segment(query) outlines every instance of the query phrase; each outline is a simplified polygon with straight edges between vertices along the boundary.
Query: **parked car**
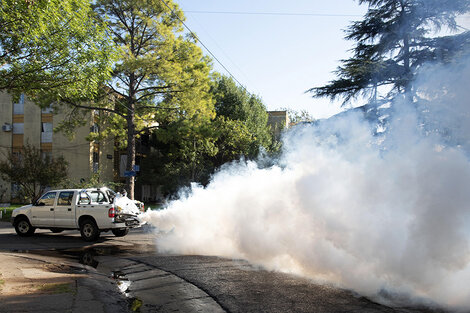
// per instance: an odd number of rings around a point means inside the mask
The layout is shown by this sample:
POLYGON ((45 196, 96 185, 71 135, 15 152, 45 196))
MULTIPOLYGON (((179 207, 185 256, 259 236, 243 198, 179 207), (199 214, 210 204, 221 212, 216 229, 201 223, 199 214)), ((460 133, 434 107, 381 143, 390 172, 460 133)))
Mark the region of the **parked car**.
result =
POLYGON ((52 190, 45 193, 35 203, 18 208, 13 211, 11 220, 18 236, 32 236, 36 229, 49 229, 56 234, 68 229, 75 229, 79 230, 84 241, 96 241, 99 237, 101 232, 111 231, 117 237, 125 236, 131 228, 140 227, 142 224, 139 218, 144 211, 144 206, 142 202, 130 199, 107 188, 91 188, 87 189, 74 189, 52 190))

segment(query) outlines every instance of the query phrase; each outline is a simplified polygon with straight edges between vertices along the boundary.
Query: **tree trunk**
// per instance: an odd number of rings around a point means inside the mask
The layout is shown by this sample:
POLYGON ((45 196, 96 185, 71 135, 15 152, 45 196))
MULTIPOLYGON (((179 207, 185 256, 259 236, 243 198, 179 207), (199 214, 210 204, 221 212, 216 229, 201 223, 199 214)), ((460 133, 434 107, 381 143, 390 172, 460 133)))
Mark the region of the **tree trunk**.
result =
POLYGON ((400 1, 401 11, 401 18, 404 18, 407 22, 403 27, 402 33, 403 37, 403 63, 404 71, 401 84, 404 89, 406 99, 409 99, 411 95, 411 83, 410 85, 411 80, 410 75, 411 77, 411 71, 410 48, 410 38, 409 34, 412 30, 409 24, 408 15, 407 17, 406 1, 400 1))
MULTIPOLYGON (((129 104, 129 113, 126 119, 127 121, 127 133, 128 137, 127 144, 127 160, 126 171, 133 171, 135 166, 136 150, 135 127, 134 120, 135 122, 135 116, 133 108, 133 104, 129 104)), ((133 200, 134 198, 135 176, 126 177, 126 189, 128 193, 128 197, 133 200)))
MULTIPOLYGON (((134 72, 129 75, 129 86, 127 104, 127 114, 126 118, 127 124, 127 167, 127 171, 134 172, 135 165, 136 151, 135 124, 135 85, 136 81, 134 72)), ((126 179, 126 188, 128 193, 128 197, 133 200, 134 198, 135 176, 127 176, 126 179)))
POLYGON ((411 85, 410 84, 410 51, 409 36, 405 34, 404 39, 404 51, 403 55, 404 61, 404 65, 405 91, 405 92, 409 94, 411 85))

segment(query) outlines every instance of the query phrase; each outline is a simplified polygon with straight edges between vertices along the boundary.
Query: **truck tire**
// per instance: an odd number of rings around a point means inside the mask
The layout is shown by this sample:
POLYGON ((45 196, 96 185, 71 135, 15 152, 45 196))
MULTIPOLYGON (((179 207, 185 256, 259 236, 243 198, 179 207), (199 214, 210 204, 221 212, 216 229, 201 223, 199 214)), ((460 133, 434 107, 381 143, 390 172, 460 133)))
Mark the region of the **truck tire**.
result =
POLYGON ((95 241, 99 238, 100 234, 100 231, 97 226, 94 220, 87 218, 80 224, 80 230, 82 238, 82 239, 88 242, 95 241))
POLYGON ((129 230, 129 228, 124 228, 126 229, 112 229, 112 233, 117 237, 122 237, 128 234, 129 230))
POLYGON ((14 227, 15 225, 15 230, 18 235, 24 237, 32 236, 35 232, 35 228, 31 225, 27 217, 19 217, 15 222, 14 227))

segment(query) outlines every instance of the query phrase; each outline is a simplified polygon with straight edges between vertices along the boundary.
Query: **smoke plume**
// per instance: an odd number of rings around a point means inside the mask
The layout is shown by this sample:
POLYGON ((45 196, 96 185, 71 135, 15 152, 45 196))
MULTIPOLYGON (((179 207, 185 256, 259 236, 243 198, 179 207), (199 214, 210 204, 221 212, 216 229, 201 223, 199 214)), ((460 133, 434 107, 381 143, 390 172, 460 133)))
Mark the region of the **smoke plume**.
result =
POLYGON ((145 218, 160 231, 157 241, 158 251, 185 254, 202 254, 245 259, 270 269, 293 273, 354 290, 370 297, 386 294, 405 295, 454 309, 470 309, 470 206, 469 113, 470 89, 468 85, 470 67, 468 62, 461 62, 448 68, 429 67, 419 76, 416 89, 421 101, 408 103, 406 99, 397 100, 381 113, 386 121, 386 132, 377 133, 377 124, 366 120, 361 112, 353 111, 317 124, 294 128, 285 134, 283 155, 278 165, 268 168, 260 168, 253 162, 239 162, 226 167, 214 175, 208 187, 192 186, 191 192, 172 202, 164 210, 148 212, 145 218))

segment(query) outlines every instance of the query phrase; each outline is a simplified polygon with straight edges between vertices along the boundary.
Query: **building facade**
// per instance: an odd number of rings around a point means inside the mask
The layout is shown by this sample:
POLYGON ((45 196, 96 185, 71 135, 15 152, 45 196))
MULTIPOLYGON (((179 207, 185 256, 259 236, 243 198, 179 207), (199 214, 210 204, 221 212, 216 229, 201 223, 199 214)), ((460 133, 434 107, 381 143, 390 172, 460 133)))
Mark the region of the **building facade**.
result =
MULTIPOLYGON (((99 173, 101 181, 113 181, 114 153, 114 142, 90 142, 85 139, 91 131, 98 131, 94 122, 93 113, 86 113, 85 118, 89 123, 76 129, 73 140, 60 133, 54 133, 54 129, 67 115, 63 112, 53 112, 52 108, 42 109, 22 95, 17 99, 6 93, 0 93, 0 159, 5 159, 10 151, 14 153, 20 153, 24 146, 28 144, 40 149, 42 154, 54 157, 62 155, 69 164, 68 173, 70 181, 78 183, 89 180, 94 173, 99 173)), ((5 191, 0 202, 6 202, 15 201, 15 186, 8 182, 2 181, 0 177, 0 188, 5 191)))
POLYGON ((267 111, 268 115, 268 124, 271 128, 277 140, 279 140, 281 136, 282 131, 283 131, 289 128, 290 124, 290 122, 287 111, 267 111))

